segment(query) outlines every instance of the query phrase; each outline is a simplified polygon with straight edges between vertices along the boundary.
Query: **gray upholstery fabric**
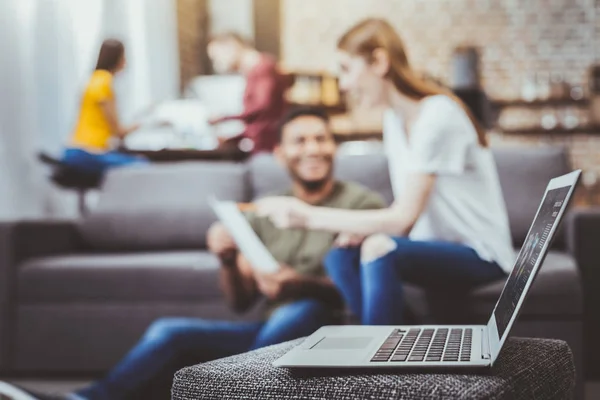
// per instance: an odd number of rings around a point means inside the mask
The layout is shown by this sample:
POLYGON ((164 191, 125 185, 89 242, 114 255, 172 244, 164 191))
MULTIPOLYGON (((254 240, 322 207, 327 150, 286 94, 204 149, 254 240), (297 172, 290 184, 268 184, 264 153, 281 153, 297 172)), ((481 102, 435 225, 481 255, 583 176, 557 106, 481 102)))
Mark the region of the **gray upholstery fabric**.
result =
MULTIPOLYGON (((559 315, 566 316, 580 316, 583 312, 583 303, 580 276, 575 261, 571 255, 556 251, 550 251, 531 288, 530 294, 521 311, 521 316, 555 316, 559 315)), ((500 294, 505 282, 498 282, 476 290, 475 294, 473 303, 477 314, 489 316, 500 294)))
MULTIPOLYGON (((579 272, 572 257, 562 252, 550 251, 530 291, 528 298, 521 310, 520 317, 547 317, 580 318, 583 312, 583 305, 579 272)), ((443 288, 427 294, 422 288, 407 284, 405 288, 405 300, 415 323, 486 323, 502 291, 505 281, 501 280, 477 289, 471 293, 466 293, 464 297, 457 297, 455 292, 451 290, 445 295, 443 288)))
POLYGON ((579 210, 573 213, 569 231, 569 247, 577 261, 581 275, 582 281, 584 301, 584 342, 587 355, 585 369, 590 379, 600 380, 600 344, 597 340, 600 336, 600 313, 597 306, 600 302, 600 292, 599 288, 600 276, 600 207, 593 208, 579 210))
MULTIPOLYGON (((514 243, 518 246, 522 244, 532 222, 546 187, 550 179, 570 172, 567 152, 564 148, 550 147, 509 147, 505 148, 495 148, 493 151, 506 204, 510 222, 511 231, 514 243)), ((562 234, 555 237, 555 243, 559 244, 563 241, 562 234)))
POLYGON ((66 302, 30 304, 21 304, 15 311, 14 340, 11 344, 12 356, 12 370, 22 373, 60 373, 64 376, 76 376, 73 374, 89 373, 98 376, 113 367, 132 347, 140 338, 152 322, 162 317, 187 317, 217 320, 242 321, 260 320, 264 312, 263 304, 259 303, 247 313, 235 314, 222 299, 205 300, 201 301, 136 301, 121 302, 115 301, 93 302, 66 302))
POLYGON ((414 373, 389 371, 381 373, 362 371, 294 371, 272 367, 271 363, 295 345, 301 343, 302 339, 183 369, 176 373, 172 390, 172 400, 229 399, 312 399, 371 400, 412 399, 564 399, 572 398, 575 381, 575 371, 572 355, 566 343, 557 340, 519 339, 511 338, 507 343, 499 359, 490 373, 470 374, 414 373))
POLYGON ((201 163, 158 164, 141 168, 126 168, 113 170, 107 175, 102 188, 98 205, 83 221, 80 228, 83 237, 93 248, 107 250, 136 250, 202 248, 205 243, 205 235, 208 228, 216 219, 206 200, 210 195, 216 195, 220 198, 239 201, 246 200, 248 196, 247 172, 243 165, 224 163, 201 163))
MULTIPOLYGON (((335 175, 337 179, 356 182, 381 194, 389 205, 394 200, 385 156, 381 154, 370 154, 368 155, 352 155, 337 157, 335 164, 335 175)), ((252 158, 249 162, 250 175, 253 192, 253 198, 258 198, 281 190, 288 187, 291 181, 284 169, 280 167, 271 155, 259 155, 252 158)))
POLYGON ((97 302, 110 301, 114 302, 129 301, 204 301, 222 297, 218 284, 218 259, 210 253, 202 251, 170 251, 153 253, 97 254, 58 256, 34 259, 23 264, 19 270, 19 280, 18 297, 21 303, 59 302, 74 301, 97 302))
POLYGON ((81 244, 77 237, 75 224, 70 221, 22 221, 0 223, 0 371, 9 365, 13 320, 17 286, 16 282, 17 268, 20 262, 26 259, 33 258, 41 255, 66 253, 79 250, 81 244))

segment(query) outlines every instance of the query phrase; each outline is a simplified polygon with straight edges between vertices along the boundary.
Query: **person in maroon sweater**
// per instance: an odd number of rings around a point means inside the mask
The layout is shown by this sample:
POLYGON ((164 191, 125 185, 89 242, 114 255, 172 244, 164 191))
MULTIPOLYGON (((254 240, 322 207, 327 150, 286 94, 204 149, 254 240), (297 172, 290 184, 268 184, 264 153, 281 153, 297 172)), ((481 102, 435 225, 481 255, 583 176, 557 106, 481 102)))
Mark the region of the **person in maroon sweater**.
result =
POLYGON ((245 138, 251 139, 253 146, 252 153, 272 152, 278 140, 278 124, 287 109, 284 93, 288 86, 286 79, 278 70, 275 58, 267 54, 260 53, 238 34, 234 33, 226 33, 212 38, 208 46, 208 54, 217 73, 239 73, 246 76, 247 82, 243 98, 244 111, 238 115, 219 116, 208 121, 213 125, 230 120, 242 120, 245 125, 245 132, 238 136, 226 139, 227 144, 245 138))

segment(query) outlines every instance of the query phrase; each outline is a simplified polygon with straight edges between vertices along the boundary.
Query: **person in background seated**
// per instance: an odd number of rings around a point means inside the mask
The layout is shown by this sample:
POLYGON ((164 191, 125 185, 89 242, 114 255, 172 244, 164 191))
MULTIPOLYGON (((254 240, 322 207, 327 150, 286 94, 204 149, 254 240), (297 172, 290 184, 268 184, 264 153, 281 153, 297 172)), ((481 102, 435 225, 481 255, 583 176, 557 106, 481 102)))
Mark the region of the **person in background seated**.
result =
POLYGON ((453 94, 420 78, 410 66, 401 39, 390 24, 381 19, 367 19, 349 30, 338 42, 340 66, 340 87, 355 92, 366 106, 387 107, 383 123, 384 140, 395 199, 393 205, 386 209, 369 211, 336 210, 312 205, 295 198, 278 198, 264 199, 257 204, 259 214, 268 216, 281 228, 302 228, 327 232, 346 232, 368 236, 360 248, 336 249, 329 254, 325 262, 327 270, 351 308, 364 324, 379 325, 401 324, 403 320, 403 289, 405 281, 434 292, 445 291, 457 296, 480 285, 505 278, 515 262, 506 208, 494 160, 485 135, 468 110, 453 94))
POLYGON ((113 78, 125 68, 126 60, 124 46, 119 40, 109 39, 102 43, 96 67, 83 93, 78 120, 73 134, 62 158, 63 163, 83 171, 94 173, 103 173, 109 168, 135 164, 143 164, 148 161, 140 157, 126 154, 111 150, 111 139, 122 139, 139 127, 138 125, 126 126, 121 125, 117 111, 115 95, 113 89, 113 78))
MULTIPOLYGON (((140 399, 168 399, 174 373, 180 368, 309 335, 321 326, 338 322, 338 312, 342 305, 338 291, 323 269, 322 260, 336 240, 341 243, 358 245, 361 237, 308 230, 278 229, 267 219, 248 214, 249 223, 268 249, 281 264, 281 271, 271 274, 260 274, 255 272, 237 248, 227 230, 219 222, 213 225, 207 234, 208 247, 221 261, 220 275, 221 287, 231 307, 238 312, 248 311, 262 296, 267 302, 267 312, 263 321, 257 322, 238 322, 212 321, 194 318, 163 318, 153 323, 138 343, 106 377, 93 385, 67 397, 50 397, 37 395, 37 399, 78 399, 101 400, 140 399)), ((327 115, 321 109, 302 108, 291 111, 282 121, 279 143, 275 151, 276 158, 287 170, 292 180, 292 186, 282 194, 310 204, 334 208, 357 210, 380 208, 385 205, 379 195, 356 184, 336 181, 333 177, 333 166, 336 148, 333 136, 329 128, 327 115)))
POLYGON ((228 143, 236 142, 241 139, 246 138, 250 139, 253 143, 252 153, 272 152, 277 143, 278 127, 279 122, 286 111, 286 101, 284 95, 288 86, 286 78, 278 71, 276 60, 270 55, 259 52, 237 33, 225 33, 212 38, 208 45, 208 54, 213 64, 215 71, 219 73, 240 73, 246 77, 247 82, 243 97, 244 111, 238 115, 219 116, 211 119, 209 123, 213 125, 230 120, 241 120, 245 125, 245 132, 239 136, 227 139, 228 143))

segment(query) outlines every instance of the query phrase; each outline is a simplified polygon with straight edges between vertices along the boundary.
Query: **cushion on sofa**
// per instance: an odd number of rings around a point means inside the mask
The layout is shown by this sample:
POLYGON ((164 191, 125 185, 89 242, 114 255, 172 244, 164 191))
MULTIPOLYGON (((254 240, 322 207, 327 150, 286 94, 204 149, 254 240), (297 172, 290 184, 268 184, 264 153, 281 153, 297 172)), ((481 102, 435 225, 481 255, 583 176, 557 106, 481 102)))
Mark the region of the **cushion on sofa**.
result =
POLYGON ((33 259, 20 266, 18 276, 18 296, 21 304, 81 301, 102 303, 107 301, 116 302, 141 301, 207 301, 222 297, 218 282, 218 259, 210 253, 202 251, 168 251, 162 252, 69 255, 33 259))
MULTIPOLYGON (((365 155, 354 155, 338 156, 335 161, 334 172, 336 179, 356 182, 381 194, 385 201, 390 205, 393 200, 393 196, 387 164, 387 160, 383 154, 369 154, 365 155)), ((250 177, 253 198, 259 198, 282 190, 290 186, 291 181, 285 169, 281 167, 271 155, 259 155, 254 157, 249 161, 250 177)))
POLYGON ((84 218, 79 228, 83 237, 89 245, 96 249, 107 250, 120 250, 195 249, 204 248, 206 231, 216 218, 205 200, 211 195, 215 195, 222 199, 244 201, 248 198, 247 169, 241 164, 199 162, 195 163, 160 164, 141 167, 115 169, 107 175, 100 194, 97 206, 89 215, 84 218))
MULTIPOLYGON (((570 172, 567 152, 564 148, 547 146, 549 147, 516 147, 494 148, 493 151, 507 208, 514 245, 519 246, 523 243, 549 181, 553 178, 570 172)), ((555 237, 555 244, 560 245, 565 241, 561 230, 555 237)))
MULTIPOLYGON (((473 292, 457 298, 455 291, 444 292, 443 287, 426 293, 422 288, 407 284, 405 288, 405 294, 407 306, 407 318, 412 319, 410 323, 479 323, 483 324, 487 322, 504 286, 505 280, 501 280, 477 289, 473 292)), ((575 261, 569 254, 558 251, 550 251, 544 263, 537 276, 521 311, 520 318, 524 319, 530 317, 555 317, 559 315, 567 319, 577 319, 583 311, 580 277, 575 261)))

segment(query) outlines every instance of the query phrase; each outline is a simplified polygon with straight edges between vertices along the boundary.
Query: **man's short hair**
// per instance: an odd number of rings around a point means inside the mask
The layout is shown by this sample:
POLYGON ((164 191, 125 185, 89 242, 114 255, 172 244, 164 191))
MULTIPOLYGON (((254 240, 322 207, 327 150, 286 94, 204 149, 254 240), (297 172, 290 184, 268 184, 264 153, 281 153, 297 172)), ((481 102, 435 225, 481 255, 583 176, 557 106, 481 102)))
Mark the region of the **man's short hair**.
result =
POLYGON ((234 42, 245 47, 251 47, 254 45, 250 40, 238 33, 233 31, 229 31, 214 35, 210 38, 209 43, 213 43, 234 42))
POLYGON ((293 108, 288 112, 284 116, 280 121, 279 125, 278 138, 278 143, 281 143, 283 139, 283 132, 286 125, 291 122, 298 118, 306 116, 310 116, 315 117, 322 120, 325 124, 329 125, 330 118, 325 109, 321 107, 311 106, 298 106, 293 108))

